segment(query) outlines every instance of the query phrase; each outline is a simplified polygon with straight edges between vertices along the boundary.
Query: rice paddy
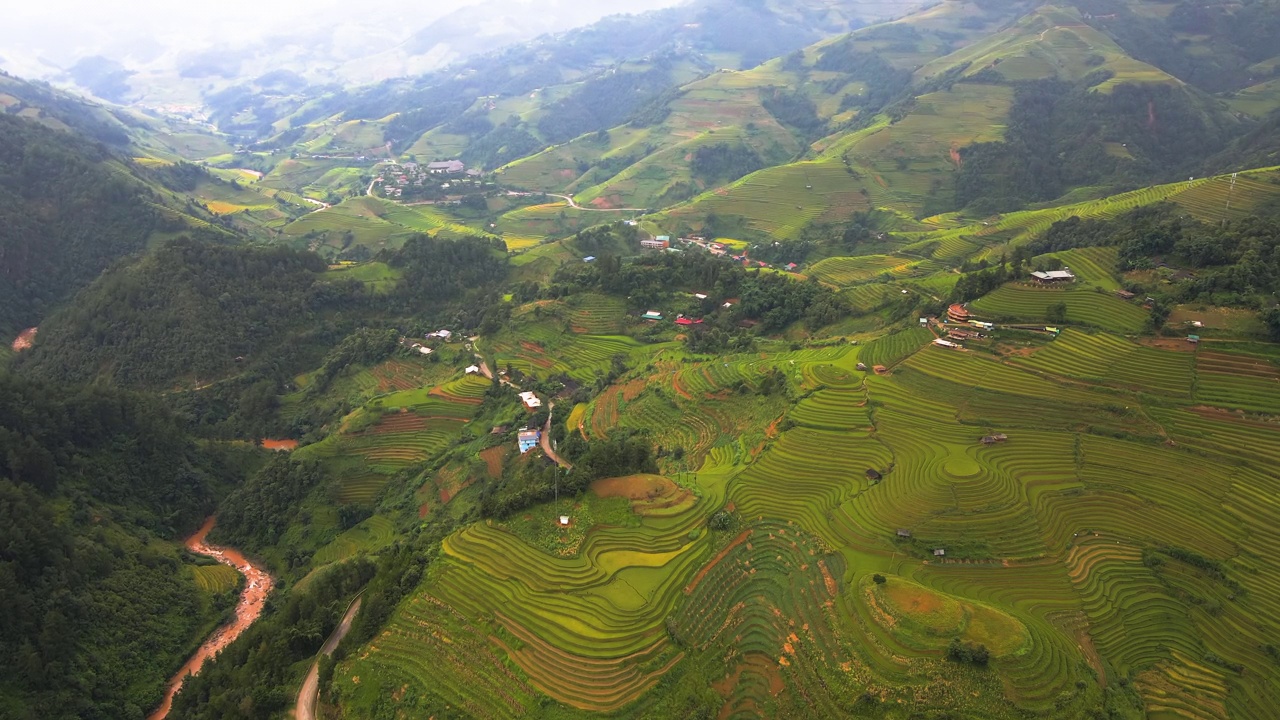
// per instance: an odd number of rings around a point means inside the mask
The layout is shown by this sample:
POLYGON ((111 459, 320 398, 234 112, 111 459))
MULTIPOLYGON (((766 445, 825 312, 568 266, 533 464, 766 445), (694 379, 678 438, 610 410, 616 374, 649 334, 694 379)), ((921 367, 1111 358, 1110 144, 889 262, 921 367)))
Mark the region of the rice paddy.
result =
MULTIPOLYGON (((1119 687, 1131 706, 1184 716, 1264 718, 1280 698, 1276 667, 1257 639, 1278 632, 1280 574, 1264 558, 1270 547, 1280 548, 1280 505, 1269 499, 1280 487, 1269 468, 1280 459, 1280 433, 1270 419, 1233 412, 1276 413, 1280 398, 1266 390, 1280 376, 1271 357, 1222 347, 1168 349, 1073 326, 1033 352, 1001 356, 932 348, 930 331, 914 327, 861 344, 697 359, 663 346, 648 349, 648 362, 570 413, 568 430, 598 440, 622 428, 644 429, 661 449, 665 475, 603 480, 584 496, 534 508, 508 522, 472 522, 448 537, 428 577, 368 648, 339 668, 335 689, 346 704, 366 702, 365 678, 472 713, 514 718, 547 701, 566 711, 641 716, 673 713, 668 689, 689 681, 707 688, 711 711, 726 714, 845 713, 844 698, 871 694, 874 705, 917 702, 991 718, 1085 717, 1119 687), (948 660, 957 644, 987 650, 986 668, 948 660), (784 377, 788 392, 768 396, 757 393, 774 373, 784 377), (711 516, 728 512, 729 529, 709 532, 711 516), (559 513, 576 519, 570 529, 555 528, 559 513), (886 370, 858 372, 856 363, 886 370)), ((582 327, 569 333, 528 329, 528 346, 495 337, 484 351, 552 374, 565 353, 586 353, 565 368, 609 354, 573 348, 605 342, 594 322, 615 323, 616 308, 589 295, 549 314, 582 327)), ((431 403, 468 396, 466 384, 391 394, 371 408, 445 416, 431 403)), ((1101 281, 1109 258, 1091 250, 1068 257, 1089 281, 1101 281)), ((1030 290, 1058 295, 1111 298, 1109 293, 1030 290)), ((324 555, 350 552, 343 534, 324 555)))

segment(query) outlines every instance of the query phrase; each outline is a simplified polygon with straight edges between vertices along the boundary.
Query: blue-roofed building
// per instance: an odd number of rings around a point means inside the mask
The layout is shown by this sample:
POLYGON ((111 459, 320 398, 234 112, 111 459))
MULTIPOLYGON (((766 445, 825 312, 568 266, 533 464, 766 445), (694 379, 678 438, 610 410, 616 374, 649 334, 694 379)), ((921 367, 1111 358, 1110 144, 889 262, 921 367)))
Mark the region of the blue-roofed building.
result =
POLYGON ((540 440, 540 430, 526 430, 519 431, 518 436, 518 444, 521 455, 537 447, 540 440))

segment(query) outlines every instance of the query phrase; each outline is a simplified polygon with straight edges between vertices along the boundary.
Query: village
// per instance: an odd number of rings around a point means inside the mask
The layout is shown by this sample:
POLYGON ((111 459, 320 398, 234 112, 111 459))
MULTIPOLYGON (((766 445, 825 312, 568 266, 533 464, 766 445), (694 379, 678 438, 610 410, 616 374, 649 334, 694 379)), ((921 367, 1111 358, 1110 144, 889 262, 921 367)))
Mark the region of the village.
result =
POLYGON ((458 202, 463 196, 480 190, 484 185, 481 170, 468 169, 463 162, 453 159, 423 164, 411 161, 382 163, 375 167, 376 175, 371 184, 369 194, 373 194, 374 186, 380 186, 382 196, 388 199, 408 201, 417 200, 448 202, 458 202))

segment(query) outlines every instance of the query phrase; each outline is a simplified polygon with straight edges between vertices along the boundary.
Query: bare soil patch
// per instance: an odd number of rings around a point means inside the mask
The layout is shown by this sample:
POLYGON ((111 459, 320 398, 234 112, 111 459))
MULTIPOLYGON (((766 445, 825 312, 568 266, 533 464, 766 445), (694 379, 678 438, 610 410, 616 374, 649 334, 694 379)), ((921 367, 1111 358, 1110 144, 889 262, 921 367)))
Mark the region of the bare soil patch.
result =
POLYGON ((21 352, 32 347, 38 328, 33 327, 22 331, 12 343, 11 347, 14 352, 21 352))

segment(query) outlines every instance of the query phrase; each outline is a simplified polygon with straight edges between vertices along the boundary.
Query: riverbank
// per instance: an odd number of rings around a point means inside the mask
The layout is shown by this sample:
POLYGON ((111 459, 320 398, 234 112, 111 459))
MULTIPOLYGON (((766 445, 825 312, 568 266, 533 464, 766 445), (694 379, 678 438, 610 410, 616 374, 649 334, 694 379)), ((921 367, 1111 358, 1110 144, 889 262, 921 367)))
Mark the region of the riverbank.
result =
POLYGON ((164 701, 158 709, 148 716, 148 720, 161 720, 167 716, 176 695, 187 675, 197 674, 206 660, 211 658, 237 638, 261 615, 266 599, 272 588, 272 577, 262 568, 255 565, 236 549, 207 545, 204 539, 215 524, 216 518, 211 516, 195 534, 188 538, 185 544, 190 551, 213 558, 219 562, 232 567, 245 576, 245 583, 232 621, 214 631, 171 679, 166 690, 164 701))

